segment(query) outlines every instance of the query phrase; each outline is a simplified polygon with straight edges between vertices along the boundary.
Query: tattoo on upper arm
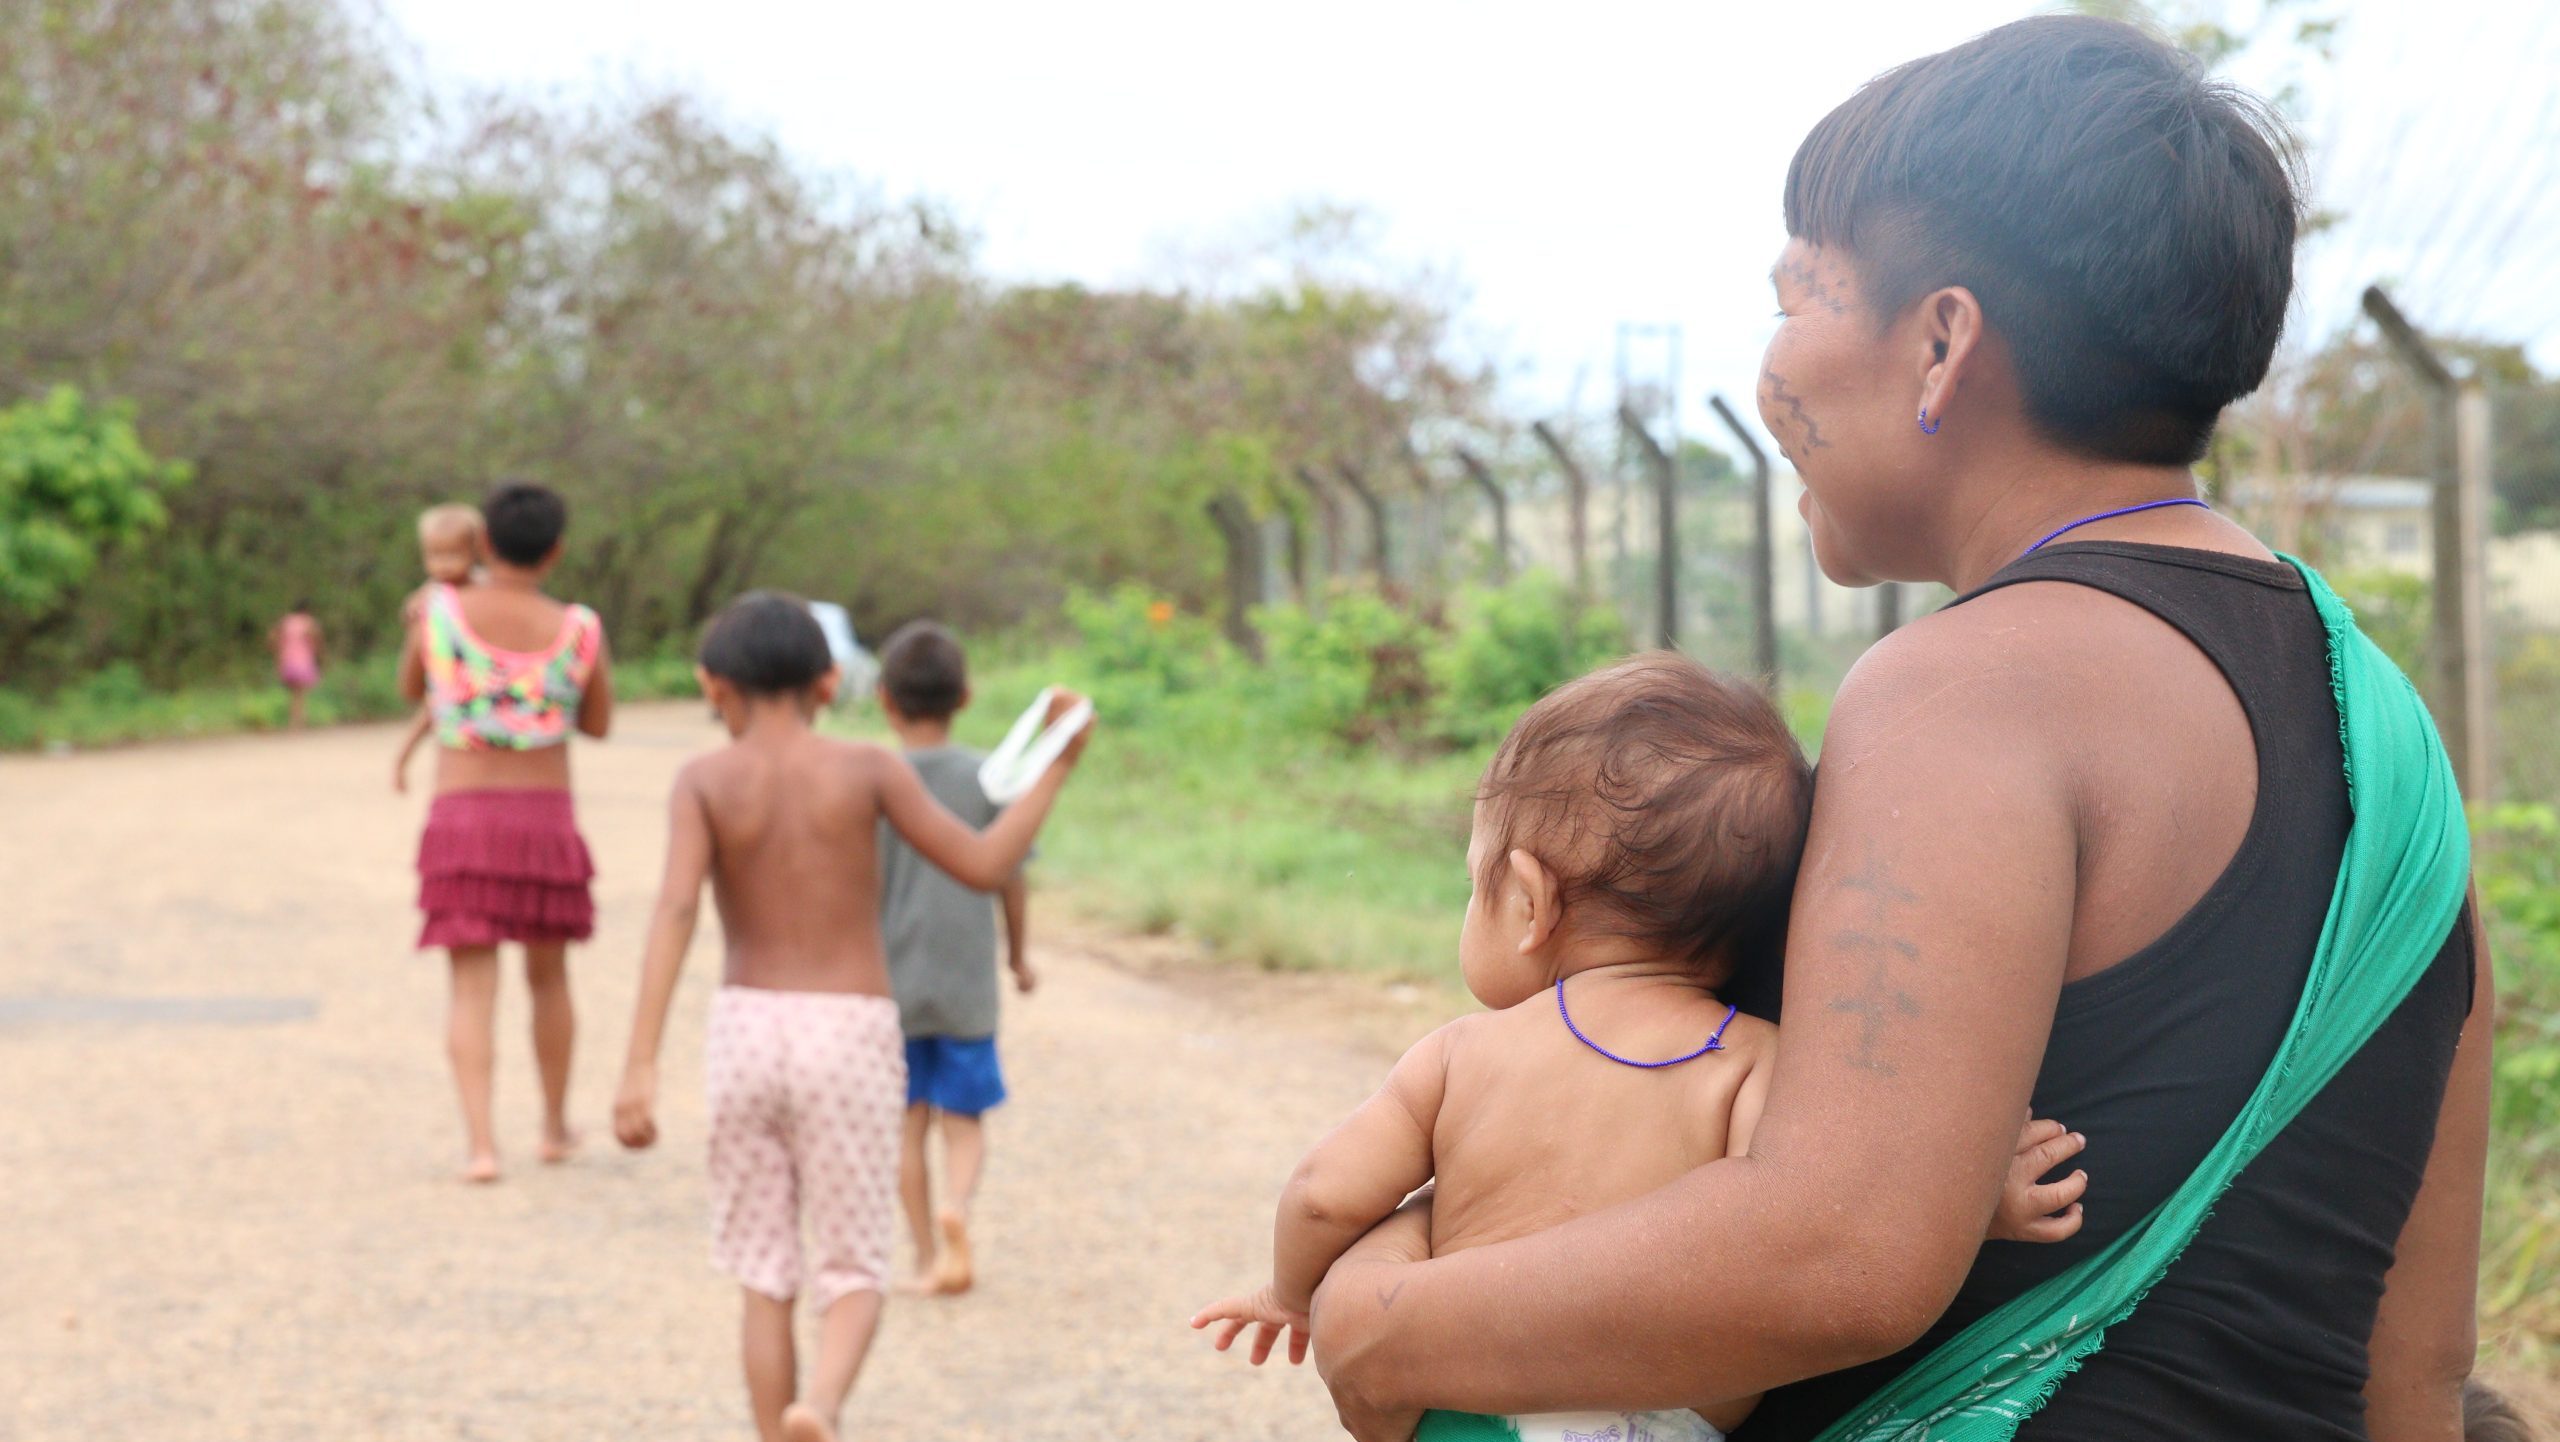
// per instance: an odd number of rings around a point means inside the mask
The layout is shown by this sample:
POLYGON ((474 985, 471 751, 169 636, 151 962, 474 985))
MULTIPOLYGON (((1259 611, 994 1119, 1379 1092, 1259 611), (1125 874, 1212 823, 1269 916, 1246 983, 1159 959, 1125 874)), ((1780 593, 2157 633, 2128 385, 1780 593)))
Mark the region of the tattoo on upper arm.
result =
POLYGON ((1855 923, 1833 932, 1828 942, 1845 957, 1855 957, 1865 968, 1864 980, 1828 1005, 1832 1012, 1855 1017, 1860 1025, 1857 1043, 1849 1058, 1853 1065, 1889 1077, 1897 1074, 1897 1068, 1878 1051, 1878 1044, 1894 1019, 1919 1016, 1922 1008, 1895 976, 1896 964, 1917 960, 1920 948, 1900 934, 1902 913, 1918 900, 1914 894, 1893 880, 1886 865, 1871 849, 1860 869, 1840 880, 1836 885, 1863 898, 1864 915, 1855 923))
POLYGON ((1383 1286, 1378 1289, 1377 1296, 1382 1311, 1391 1310, 1406 1284, 1406 1280, 1399 1280, 1391 1286, 1383 1286))

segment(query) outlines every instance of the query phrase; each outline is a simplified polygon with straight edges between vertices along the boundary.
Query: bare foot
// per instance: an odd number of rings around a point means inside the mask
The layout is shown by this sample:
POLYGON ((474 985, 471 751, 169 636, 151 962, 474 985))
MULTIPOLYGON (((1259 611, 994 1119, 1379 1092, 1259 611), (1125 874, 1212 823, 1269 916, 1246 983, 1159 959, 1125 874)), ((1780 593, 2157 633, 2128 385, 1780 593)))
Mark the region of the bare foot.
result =
POLYGON ((795 1402, 785 1409, 781 1419, 781 1434, 785 1442, 837 1442, 838 1434, 817 1412, 803 1404, 795 1402))
POLYGON ((946 1211, 939 1215, 938 1223, 943 1243, 934 1275, 937 1294, 954 1295, 969 1291, 974 1283, 973 1262, 965 1217, 958 1212, 946 1211))
POLYGON ((468 1184, 483 1185, 494 1183, 500 1179, 500 1169, 497 1157, 493 1154, 485 1153, 471 1156, 460 1174, 460 1179, 468 1184))
POLYGON ((897 1296, 929 1297, 942 1294, 943 1289, 937 1260, 929 1260, 921 1263, 915 1272, 894 1282, 892 1290, 897 1296))
POLYGON ((563 1128, 556 1131, 547 1129, 538 1151, 540 1161, 546 1165, 559 1165, 572 1159, 580 1149, 582 1138, 576 1131, 563 1128))

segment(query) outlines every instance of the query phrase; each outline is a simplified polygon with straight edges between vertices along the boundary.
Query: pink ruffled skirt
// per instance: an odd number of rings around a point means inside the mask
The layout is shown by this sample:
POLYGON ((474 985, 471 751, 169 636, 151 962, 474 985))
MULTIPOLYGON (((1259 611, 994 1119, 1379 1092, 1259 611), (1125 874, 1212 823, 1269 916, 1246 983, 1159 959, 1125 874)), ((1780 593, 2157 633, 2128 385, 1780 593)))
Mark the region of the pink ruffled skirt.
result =
POLYGON ((426 918, 417 944, 421 949, 489 946, 504 943, 586 941, 593 931, 592 858, 576 826, 570 792, 546 789, 491 789, 442 793, 433 800, 418 852, 419 905, 426 918))

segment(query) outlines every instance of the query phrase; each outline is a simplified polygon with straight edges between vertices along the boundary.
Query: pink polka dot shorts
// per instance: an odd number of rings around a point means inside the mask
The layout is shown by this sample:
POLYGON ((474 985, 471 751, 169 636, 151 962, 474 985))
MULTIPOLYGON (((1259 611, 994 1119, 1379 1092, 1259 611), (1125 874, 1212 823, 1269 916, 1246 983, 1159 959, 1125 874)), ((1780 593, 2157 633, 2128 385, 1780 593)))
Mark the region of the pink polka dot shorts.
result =
POLYGON ((714 998, 706 1046, 713 1264, 752 1290, 783 1301, 799 1295, 805 1275, 814 1303, 822 1310, 849 1293, 884 1288, 891 1261, 905 1086, 903 1043, 896 1003, 885 996, 781 991, 724 985, 714 998), (804 1266, 803 1228, 812 1254, 804 1266))

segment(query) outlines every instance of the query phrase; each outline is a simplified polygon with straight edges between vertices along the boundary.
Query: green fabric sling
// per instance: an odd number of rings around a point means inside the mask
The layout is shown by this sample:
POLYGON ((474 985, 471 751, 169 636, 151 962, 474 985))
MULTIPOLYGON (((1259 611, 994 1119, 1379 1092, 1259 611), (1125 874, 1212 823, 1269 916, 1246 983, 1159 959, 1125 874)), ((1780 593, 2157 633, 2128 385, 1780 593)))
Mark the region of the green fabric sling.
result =
POLYGON ((2072 1269, 2006 1303, 1917 1363, 1826 1432, 1820 1442, 1964 1442, 2009 1438, 2102 1343, 2107 1329, 2130 1314, 2199 1232, 2217 1201, 2250 1161, 2341 1070, 2410 991, 2438 953, 2462 906, 2469 880, 2469 838, 2456 782, 2431 719, 2407 679, 2355 625, 2350 611, 2311 568, 2287 556, 2303 577, 2326 630, 2353 816, 2335 889, 2297 1012, 2265 1076, 2223 1137, 2176 1192, 2116 1242, 2072 1269))

